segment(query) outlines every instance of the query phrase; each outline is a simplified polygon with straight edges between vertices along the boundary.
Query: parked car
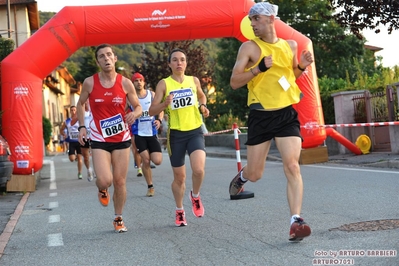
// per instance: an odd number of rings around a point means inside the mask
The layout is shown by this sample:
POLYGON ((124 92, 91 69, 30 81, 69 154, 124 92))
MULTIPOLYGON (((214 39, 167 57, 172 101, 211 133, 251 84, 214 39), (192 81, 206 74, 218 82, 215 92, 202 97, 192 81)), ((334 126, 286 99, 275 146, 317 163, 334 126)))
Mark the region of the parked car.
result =
POLYGON ((13 169, 14 165, 13 162, 11 162, 9 158, 11 154, 11 152, 7 141, 0 134, 0 188, 2 188, 6 186, 8 181, 11 179, 13 169))

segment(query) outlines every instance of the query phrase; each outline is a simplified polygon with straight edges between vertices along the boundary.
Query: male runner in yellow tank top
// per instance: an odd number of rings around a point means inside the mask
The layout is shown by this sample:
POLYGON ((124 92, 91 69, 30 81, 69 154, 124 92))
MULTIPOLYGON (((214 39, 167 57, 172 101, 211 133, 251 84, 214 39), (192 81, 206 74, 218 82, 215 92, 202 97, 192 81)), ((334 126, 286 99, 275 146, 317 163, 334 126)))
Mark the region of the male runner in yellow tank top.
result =
POLYGON ((268 152, 273 138, 281 155, 285 174, 287 179, 287 195, 291 218, 291 224, 289 236, 289 241, 299 241, 310 235, 311 231, 309 227, 300 216, 303 194, 303 184, 298 161, 300 156, 302 139, 300 133, 300 125, 296 111, 292 106, 300 101, 300 91, 295 81, 313 61, 313 55, 308 51, 302 51, 300 55, 300 62, 297 61, 297 43, 292 40, 284 40, 277 37, 274 24, 277 17, 277 11, 278 7, 267 2, 256 3, 249 11, 249 18, 256 38, 243 43, 238 52, 236 62, 233 69, 230 84, 233 89, 238 89, 247 84, 248 90, 248 105, 250 109, 248 120, 247 163, 232 180, 229 187, 230 195, 238 195, 242 190, 246 181, 256 182, 262 177, 268 152))
POLYGON ((185 192, 186 171, 185 164, 185 156, 187 151, 192 169, 192 189, 189 195, 192 205, 193 214, 197 217, 202 217, 204 214, 204 208, 201 201, 200 194, 200 190, 205 174, 205 143, 202 128, 201 129, 202 122, 201 113, 205 118, 210 115, 206 105, 206 96, 201 88, 198 77, 184 75, 187 64, 186 53, 180 49, 175 49, 171 51, 168 60, 168 64, 172 72, 171 76, 164 79, 160 80, 156 87, 154 99, 149 110, 149 115, 156 115, 163 111, 168 115, 168 150, 174 175, 174 179, 172 183, 172 190, 176 204, 176 215, 175 226, 183 226, 187 225, 185 214, 183 207, 183 200, 185 192))

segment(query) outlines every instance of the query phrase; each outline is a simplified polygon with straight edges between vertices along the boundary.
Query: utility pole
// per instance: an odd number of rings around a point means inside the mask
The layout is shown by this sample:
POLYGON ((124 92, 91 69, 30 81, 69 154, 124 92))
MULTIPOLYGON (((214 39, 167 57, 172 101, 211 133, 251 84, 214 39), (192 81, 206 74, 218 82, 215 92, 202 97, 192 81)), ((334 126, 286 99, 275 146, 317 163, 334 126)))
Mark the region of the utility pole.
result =
POLYGON ((10 9, 10 0, 6 0, 7 6, 7 15, 8 31, 8 38, 11 38, 11 23, 10 12, 11 14, 10 9))

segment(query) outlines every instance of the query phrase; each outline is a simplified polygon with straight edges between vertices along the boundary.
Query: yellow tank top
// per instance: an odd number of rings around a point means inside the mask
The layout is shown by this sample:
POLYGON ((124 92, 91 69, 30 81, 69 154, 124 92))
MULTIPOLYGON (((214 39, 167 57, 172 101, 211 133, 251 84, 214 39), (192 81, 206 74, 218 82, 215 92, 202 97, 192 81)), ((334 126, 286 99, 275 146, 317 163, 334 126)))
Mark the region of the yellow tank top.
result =
POLYGON ((192 130, 198 128, 202 125, 202 119, 198 107, 198 101, 196 85, 193 76, 185 76, 184 80, 181 84, 175 80, 170 76, 164 79, 166 86, 166 91, 165 95, 174 94, 173 100, 171 104, 165 110, 169 117, 169 129, 184 131, 192 130))
POLYGON ((259 38, 252 39, 261 49, 261 55, 258 61, 255 65, 259 64, 260 60, 265 56, 272 55, 273 62, 273 66, 265 72, 259 74, 255 77, 247 84, 248 90, 248 97, 247 102, 248 106, 259 106, 259 109, 263 108, 263 109, 267 110, 283 108, 296 103, 300 102, 300 95, 301 91, 296 83, 296 78, 292 68, 293 62, 293 54, 290 46, 287 41, 280 39, 275 44, 270 44, 263 41, 259 38))

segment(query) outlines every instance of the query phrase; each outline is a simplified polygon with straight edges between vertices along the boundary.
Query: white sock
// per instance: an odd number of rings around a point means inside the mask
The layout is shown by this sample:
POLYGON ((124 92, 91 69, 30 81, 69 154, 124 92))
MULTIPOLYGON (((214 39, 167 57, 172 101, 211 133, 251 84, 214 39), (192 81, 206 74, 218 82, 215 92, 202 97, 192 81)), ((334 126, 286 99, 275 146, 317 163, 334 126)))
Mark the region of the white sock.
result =
POLYGON ((291 222, 290 223, 291 225, 296 221, 295 218, 299 218, 301 216, 297 214, 293 215, 291 218, 291 222))
POLYGON ((176 210, 180 211, 184 210, 184 208, 180 208, 176 207, 176 210))
POLYGON ((199 197, 199 193, 197 194, 192 193, 192 197, 194 198, 198 198, 199 197))
POLYGON ((245 182, 248 181, 248 180, 243 177, 243 171, 240 172, 240 177, 241 181, 245 182))
POLYGON ((122 219, 122 215, 116 214, 115 215, 115 220, 118 216, 119 217, 122 219))

